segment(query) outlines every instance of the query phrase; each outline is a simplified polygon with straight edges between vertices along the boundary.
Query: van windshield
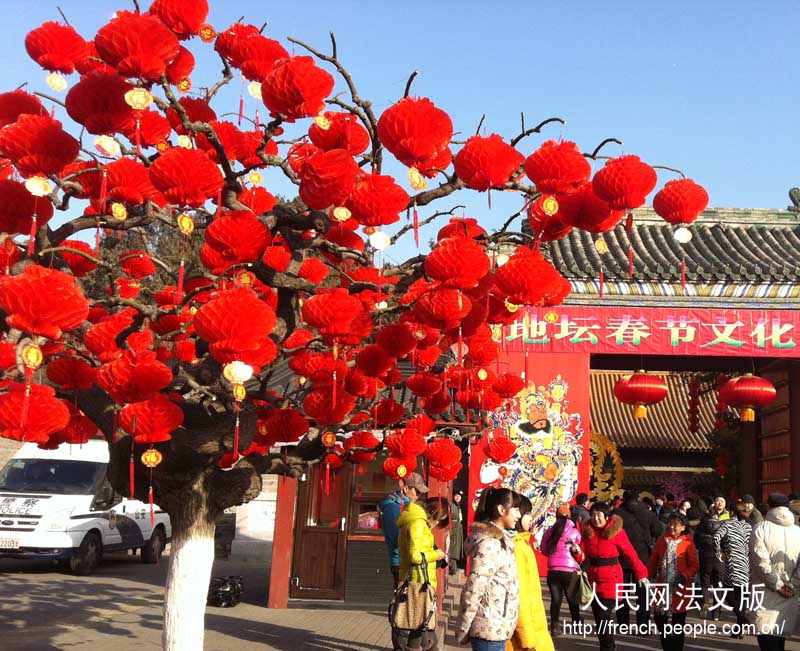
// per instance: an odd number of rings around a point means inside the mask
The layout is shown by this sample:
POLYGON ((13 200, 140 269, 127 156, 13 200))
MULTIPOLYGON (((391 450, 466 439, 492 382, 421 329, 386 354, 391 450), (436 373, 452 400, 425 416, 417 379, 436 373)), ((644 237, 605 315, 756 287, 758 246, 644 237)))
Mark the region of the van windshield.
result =
POLYGON ((22 459, 16 458, 9 461, 0 473, 0 491, 53 493, 58 494, 92 494, 98 482, 105 475, 106 463, 61 459, 22 459))

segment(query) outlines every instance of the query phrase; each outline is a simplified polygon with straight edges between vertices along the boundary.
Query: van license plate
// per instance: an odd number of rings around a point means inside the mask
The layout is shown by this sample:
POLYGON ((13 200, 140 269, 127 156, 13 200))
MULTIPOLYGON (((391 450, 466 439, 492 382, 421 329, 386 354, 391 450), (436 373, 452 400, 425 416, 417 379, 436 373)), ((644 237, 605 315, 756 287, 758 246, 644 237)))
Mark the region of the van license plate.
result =
POLYGON ((0 539, 0 549, 19 549, 19 540, 13 539, 0 539))

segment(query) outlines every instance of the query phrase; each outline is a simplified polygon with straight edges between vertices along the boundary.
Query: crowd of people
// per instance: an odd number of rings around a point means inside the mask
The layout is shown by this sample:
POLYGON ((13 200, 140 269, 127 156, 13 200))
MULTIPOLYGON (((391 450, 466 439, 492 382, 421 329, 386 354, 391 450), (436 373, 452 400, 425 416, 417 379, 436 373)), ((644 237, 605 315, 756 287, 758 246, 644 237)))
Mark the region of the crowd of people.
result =
MULTIPOLYGON (((747 494, 729 509, 725 497, 676 499, 668 494, 651 501, 627 490, 619 501, 589 503, 586 494, 578 495, 574 505, 558 507, 554 524, 543 533, 539 549, 547 560, 547 587, 550 593, 549 619, 544 607, 539 570, 532 543, 531 501, 509 489, 489 487, 482 493, 463 550, 469 560, 469 573, 462 593, 457 622, 457 639, 477 651, 553 651, 554 642, 563 632, 559 621, 565 599, 573 626, 581 623, 583 611, 591 610, 600 651, 617 650, 614 630, 624 624, 631 630, 649 631, 651 615, 664 651, 681 651, 685 645, 682 627, 692 610, 703 619, 718 620, 723 611, 732 612, 737 622, 727 628, 733 638, 743 638, 743 624, 753 623, 761 651, 781 651, 796 625, 800 587, 800 497, 773 493, 759 510, 747 494), (593 592, 590 603, 581 605, 580 575, 584 572, 593 592)), ((413 501, 428 491, 418 474, 403 483, 401 498, 409 499, 398 519, 398 576, 413 575, 414 566, 425 560, 430 565, 428 575, 435 577, 436 562, 447 563, 447 556, 433 545, 432 529, 449 527, 454 508, 433 497, 420 505, 413 501)), ((392 631, 395 651, 435 651, 437 642, 433 631, 397 631, 392 631)))

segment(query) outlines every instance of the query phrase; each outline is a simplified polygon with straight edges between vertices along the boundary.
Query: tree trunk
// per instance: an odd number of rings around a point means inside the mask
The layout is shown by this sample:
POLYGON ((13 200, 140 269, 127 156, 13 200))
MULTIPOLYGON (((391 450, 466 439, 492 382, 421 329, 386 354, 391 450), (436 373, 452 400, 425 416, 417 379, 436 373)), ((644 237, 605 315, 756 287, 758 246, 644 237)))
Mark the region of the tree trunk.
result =
POLYGON ((164 651, 202 651, 204 638, 204 619, 207 595, 214 558, 215 515, 209 508, 204 489, 201 485, 184 500, 180 501, 175 510, 170 510, 172 529, 172 538, 164 601, 164 624, 162 636, 162 643, 164 651))

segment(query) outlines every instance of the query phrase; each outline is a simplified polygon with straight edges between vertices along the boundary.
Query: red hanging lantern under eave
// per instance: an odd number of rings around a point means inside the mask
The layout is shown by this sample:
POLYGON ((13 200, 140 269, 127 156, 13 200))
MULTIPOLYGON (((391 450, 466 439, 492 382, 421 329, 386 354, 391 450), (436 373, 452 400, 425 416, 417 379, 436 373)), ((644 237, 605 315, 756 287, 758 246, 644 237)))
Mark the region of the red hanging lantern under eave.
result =
POLYGON ((614 387, 614 393, 617 399, 624 403, 633 405, 633 417, 637 419, 647 418, 647 406, 657 403, 664 399, 668 393, 667 382, 661 377, 641 370, 631 375, 624 376, 617 381, 614 387))
POLYGON ((773 384, 767 379, 749 374, 729 380, 719 391, 719 399, 729 405, 739 408, 742 422, 753 422, 755 418, 755 409, 762 408, 773 402, 776 397, 776 390, 773 384))

